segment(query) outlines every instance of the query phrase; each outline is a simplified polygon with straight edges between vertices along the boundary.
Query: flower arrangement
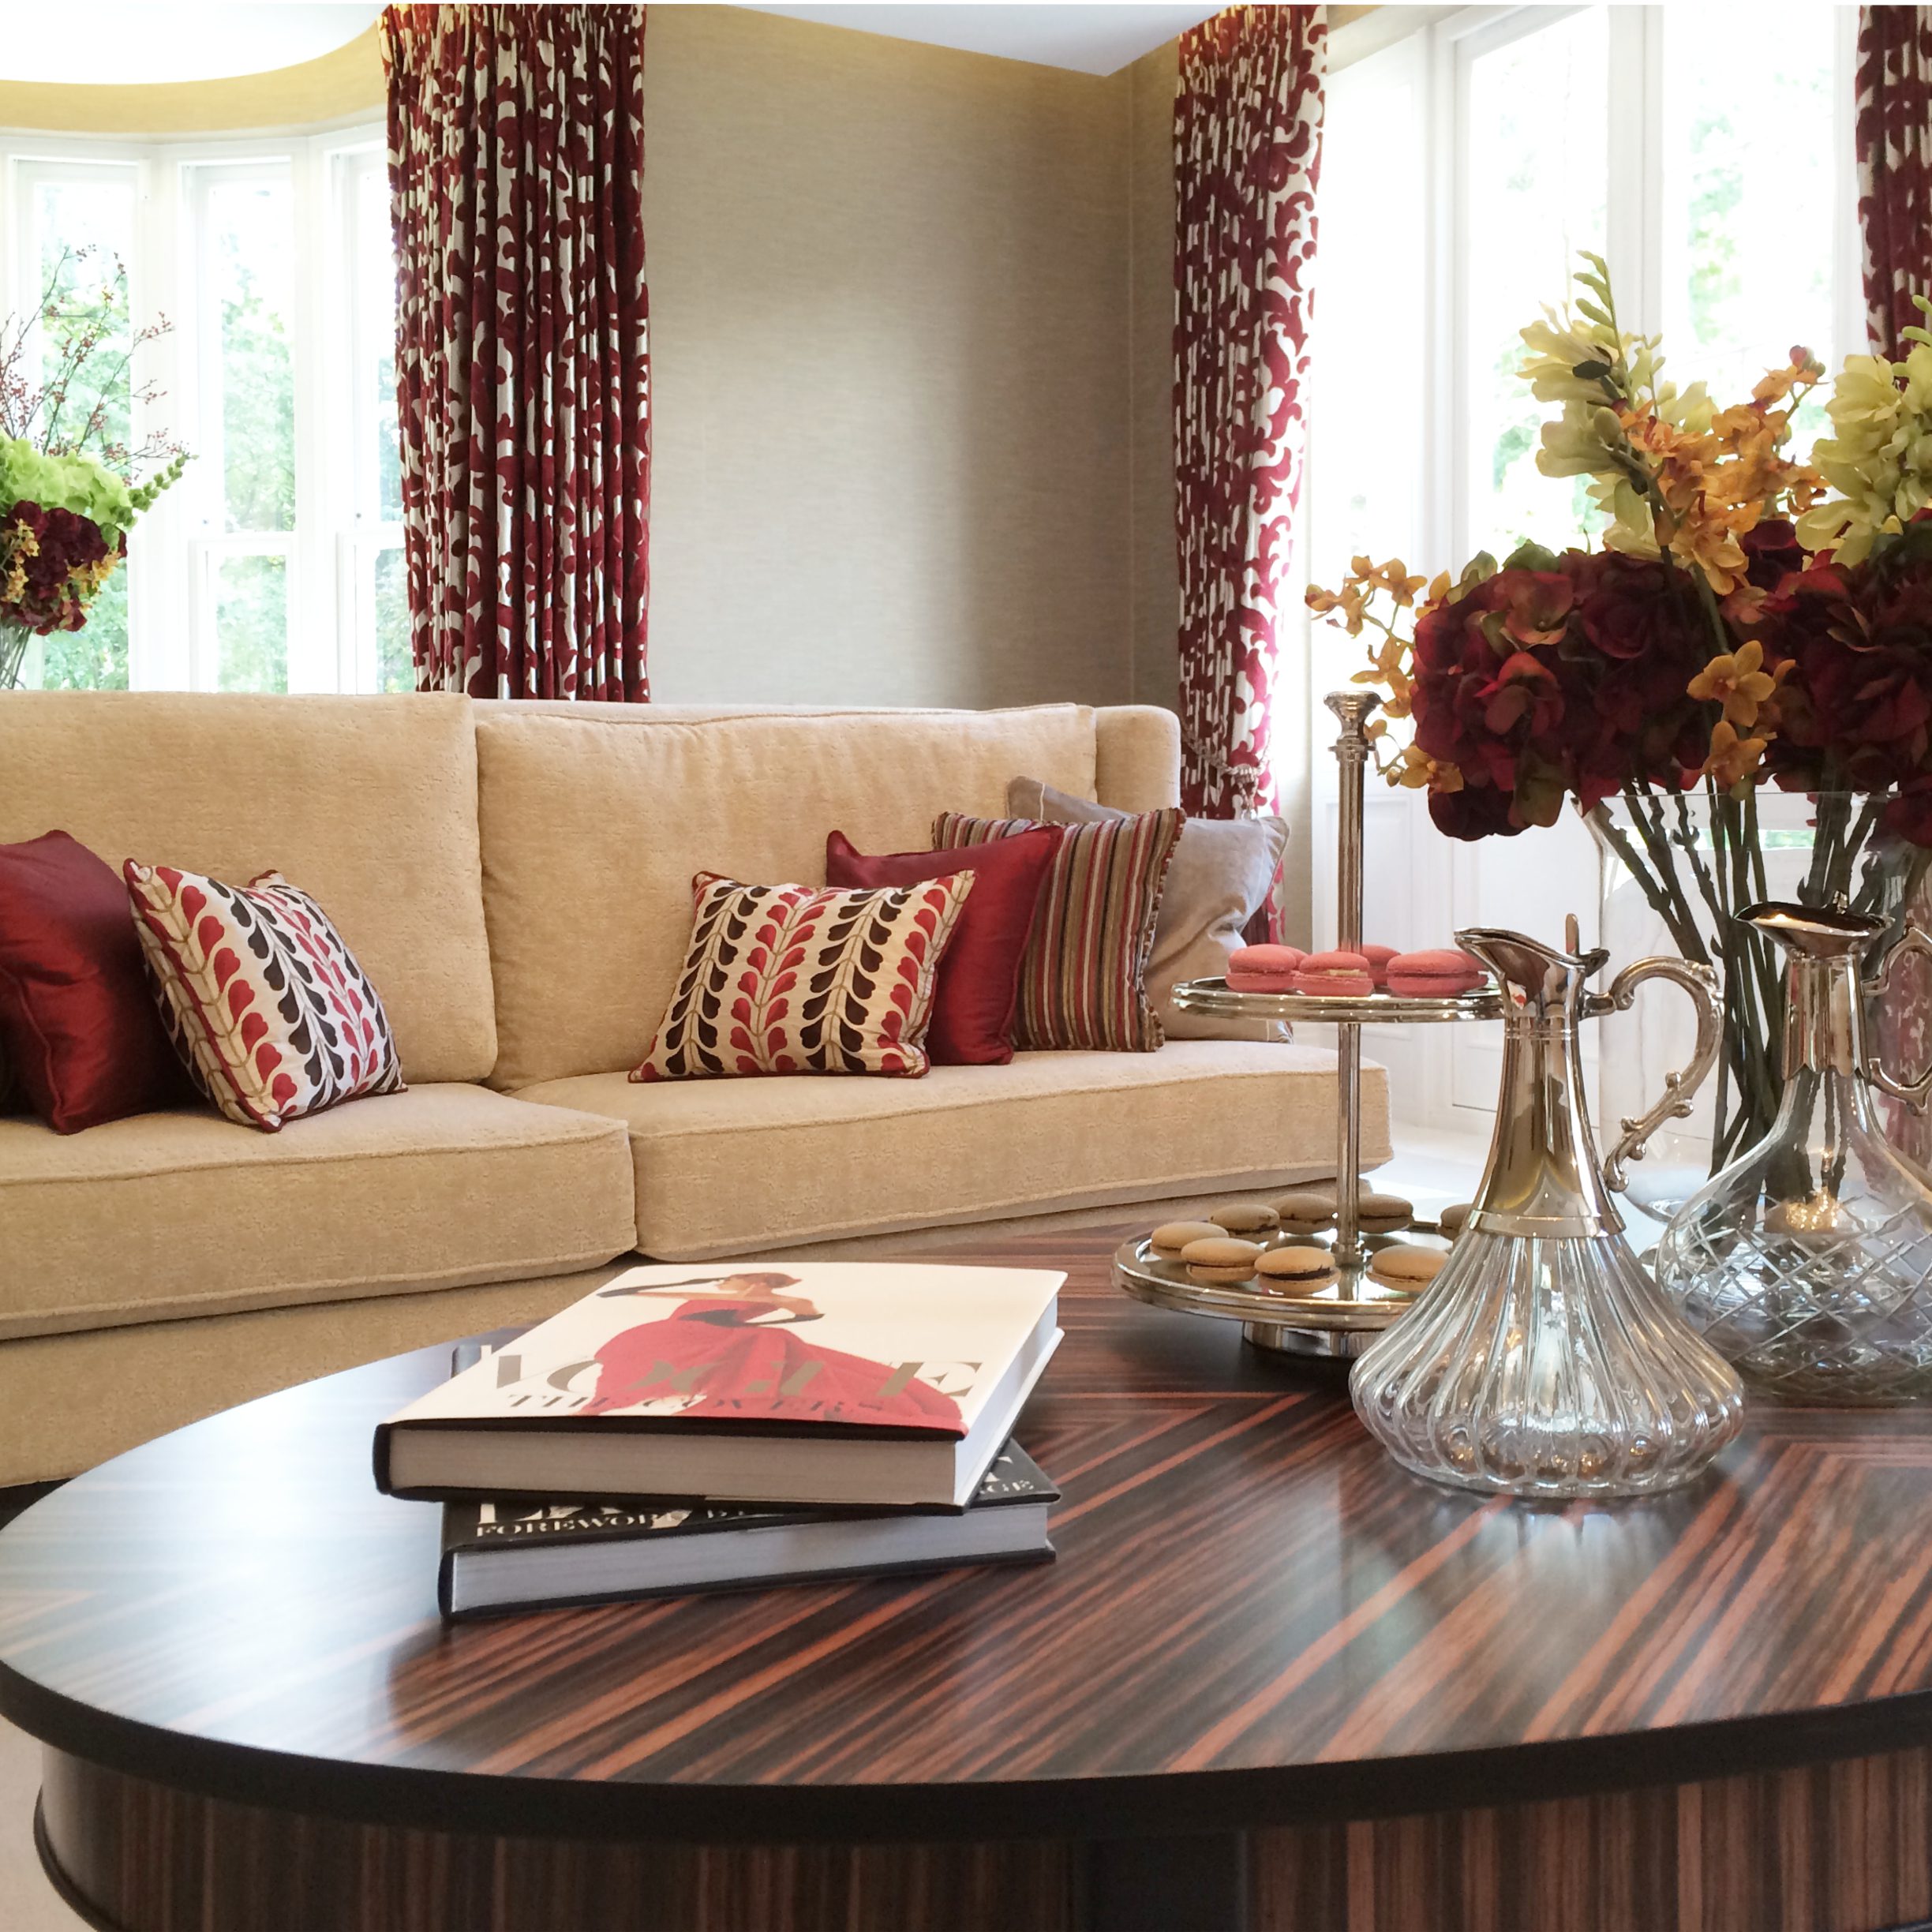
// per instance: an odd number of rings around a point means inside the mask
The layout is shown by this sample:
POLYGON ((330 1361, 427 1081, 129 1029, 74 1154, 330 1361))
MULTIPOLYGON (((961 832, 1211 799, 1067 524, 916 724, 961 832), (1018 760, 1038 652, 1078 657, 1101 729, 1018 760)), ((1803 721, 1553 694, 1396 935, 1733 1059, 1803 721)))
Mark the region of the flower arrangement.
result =
POLYGON ((143 406, 157 399, 154 388, 124 389, 135 351, 169 331, 164 320, 122 337, 114 320, 125 305, 125 271, 114 261, 106 284, 87 297, 77 297, 70 285, 95 253, 85 248, 64 250, 55 263, 36 311, 0 321, 0 691, 17 684, 32 637, 81 628, 96 596, 126 553, 128 534, 139 516, 181 476, 189 458, 178 445, 159 435, 132 447, 112 433, 116 399, 125 393, 143 406), (28 374, 41 350, 37 323, 51 350, 43 380, 28 374), (158 465, 140 482, 134 474, 145 464, 158 465))
POLYGON ((1520 547, 1500 565, 1487 553, 1428 582, 1401 563, 1357 557, 1339 590, 1309 589, 1309 608, 1371 644, 1371 662, 1356 680, 1382 688, 1377 761, 1391 783, 1426 790, 1432 822, 1451 837, 1474 840, 1553 824, 1568 799, 1626 867, 1684 955, 1720 970, 1728 1009, 1714 1166, 1769 1126, 1780 1088, 1782 1001, 1769 949, 1732 915, 1767 890, 1758 788, 1767 783, 1814 799, 1810 862, 1799 896, 1895 914, 1932 864, 1932 334, 1915 328, 1904 360, 1850 357, 1827 405, 1832 429, 1803 463, 1788 454, 1794 413, 1825 372, 1803 347, 1758 383, 1749 401, 1720 405, 1698 383, 1680 391, 1664 379, 1659 341, 1620 330, 1605 264, 1586 255, 1573 307, 1524 328, 1524 373, 1538 399, 1559 406, 1542 430, 1537 467, 1550 477, 1582 476, 1606 521, 1601 549, 1520 547), (1411 726, 1399 745, 1387 720, 1411 726))

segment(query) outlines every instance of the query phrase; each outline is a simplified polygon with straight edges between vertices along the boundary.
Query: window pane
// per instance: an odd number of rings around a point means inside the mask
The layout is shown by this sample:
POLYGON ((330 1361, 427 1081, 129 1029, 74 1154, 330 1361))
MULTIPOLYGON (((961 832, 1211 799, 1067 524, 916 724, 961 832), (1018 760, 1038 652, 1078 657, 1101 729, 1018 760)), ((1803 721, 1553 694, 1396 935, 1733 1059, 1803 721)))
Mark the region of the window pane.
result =
MULTIPOLYGON (((40 380, 50 392, 48 403, 32 432, 34 440, 56 452, 83 451, 122 470, 131 440, 132 384, 127 365, 133 332, 126 263, 133 247, 134 184, 127 170, 102 169, 97 177, 33 181, 32 210, 38 258, 36 298, 44 295, 40 380), (89 335, 96 339, 77 369, 72 363, 89 335)), ((129 680, 127 570, 123 566, 99 592, 80 631, 51 635, 35 650, 33 681, 47 688, 126 689, 129 680)))
POLYGON ((245 555, 223 557, 217 562, 216 623, 219 689, 223 691, 281 693, 287 690, 287 559, 279 555, 245 555))
POLYGON ((407 693, 416 689, 415 672, 411 654, 405 557, 401 548, 388 548, 376 552, 374 560, 374 610, 377 656, 377 691, 384 693, 407 693))
POLYGON ((358 461, 370 467, 373 486, 369 493, 376 522, 395 522, 402 518, 395 364, 395 270, 388 179, 382 170, 366 169, 357 182, 356 237, 359 258, 356 275, 362 311, 358 319, 358 366, 356 380, 366 402, 367 443, 358 461))
POLYGON ((285 173, 279 179, 214 180, 207 193, 207 255, 216 325, 215 346, 220 397, 223 523, 231 531, 281 531, 293 529, 295 507, 294 383, 290 341, 293 313, 293 232, 291 188, 285 173))
MULTIPOLYGON (((1702 378, 1720 404, 1748 401, 1753 384, 1798 343, 1810 347, 1832 369, 1843 354, 1865 345, 1837 343, 1833 281, 1839 186, 1832 12, 1796 0, 1760 0, 1747 18, 1728 9, 1664 10, 1664 329, 1672 375, 1681 385, 1702 378), (1739 86, 1736 64, 1748 39, 1750 84, 1739 86)), ((1795 418, 1794 447, 1802 452, 1827 424, 1816 392, 1795 418)))
POLYGON ((1346 575, 1353 555, 1400 556, 1416 566, 1416 481, 1421 470, 1424 416, 1389 318, 1417 314, 1423 301, 1423 159, 1417 72, 1402 48, 1346 68, 1332 78, 1324 117, 1319 286, 1310 346, 1310 573, 1312 582, 1332 586, 1346 575))
POLYGON ((1579 249, 1604 253, 1607 229, 1608 23, 1607 9, 1593 6, 1472 59, 1466 81, 1467 214, 1462 263, 1467 326, 1465 376, 1468 400, 1467 534, 1458 554, 1488 549, 1500 558, 1526 537, 1559 548, 1604 521, 1586 496, 1586 479, 1545 478, 1534 462, 1544 410, 1520 379, 1522 327, 1567 299, 1579 249))

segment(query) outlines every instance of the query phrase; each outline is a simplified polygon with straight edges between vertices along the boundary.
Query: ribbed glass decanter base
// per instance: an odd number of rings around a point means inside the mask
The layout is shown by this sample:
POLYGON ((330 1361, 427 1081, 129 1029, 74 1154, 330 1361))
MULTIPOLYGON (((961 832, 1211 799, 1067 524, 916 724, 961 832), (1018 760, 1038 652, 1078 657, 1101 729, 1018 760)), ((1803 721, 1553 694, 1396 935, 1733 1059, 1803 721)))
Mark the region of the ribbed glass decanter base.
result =
POLYGON ((1484 1492, 1554 1500, 1632 1496, 1669 1489, 1694 1479, 1738 1432, 1743 1414, 1743 1388, 1726 1363, 1676 1316, 1619 1235, 1556 1239, 1507 1237, 1468 1229, 1458 1240, 1449 1264, 1417 1308, 1380 1336, 1359 1360, 1350 1379, 1352 1399, 1362 1422, 1400 1463, 1431 1480, 1484 1492))

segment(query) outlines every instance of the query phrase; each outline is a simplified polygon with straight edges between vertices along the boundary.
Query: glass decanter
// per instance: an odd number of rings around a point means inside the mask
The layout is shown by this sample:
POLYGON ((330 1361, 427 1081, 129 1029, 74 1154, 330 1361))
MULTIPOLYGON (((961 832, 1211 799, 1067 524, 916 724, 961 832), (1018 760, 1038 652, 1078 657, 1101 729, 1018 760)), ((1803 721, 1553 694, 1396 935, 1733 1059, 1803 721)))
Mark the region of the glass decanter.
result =
POLYGON ((1482 929, 1458 933, 1457 942, 1495 972, 1504 998, 1504 1058, 1496 1127, 1477 1200, 1443 1271, 1418 1303, 1365 1350, 1350 1376, 1350 1395, 1361 1421, 1398 1461, 1419 1474, 1456 1486, 1528 1498, 1627 1497, 1669 1488, 1693 1479, 1734 1436, 1742 1422, 1743 1391, 1736 1374, 1674 1312, 1628 1246, 1610 1191, 1623 1185, 1623 1165, 1664 1119, 1680 1115, 1717 1055, 1720 1028, 1709 971, 1672 959, 1643 960, 1627 968, 1602 996, 1586 987, 1608 954, 1578 952, 1574 919, 1563 953, 1515 933, 1482 929), (1627 1129, 1601 1174, 1578 1068, 1580 1020, 1630 1009, 1637 983, 1658 976, 1682 986, 1698 1005, 1698 1043, 1690 1068, 1669 1077, 1664 1099, 1627 1129))
MULTIPOLYGON (((1932 1394, 1932 1182, 1885 1138, 1874 1104, 1873 1086, 1918 1103, 1932 1076, 1904 1087, 1866 1053, 1859 975, 1863 957, 1888 929, 1885 921, 1843 910, 1769 902, 1747 908, 1738 917, 1778 939, 1788 953, 1783 1102, 1769 1133, 1705 1184, 1674 1215, 1655 1252, 1657 1275, 1686 1316, 1753 1387, 1795 1399, 1844 1404, 1892 1404, 1932 1394)), ((1915 930, 1893 950, 1932 950, 1915 930)))

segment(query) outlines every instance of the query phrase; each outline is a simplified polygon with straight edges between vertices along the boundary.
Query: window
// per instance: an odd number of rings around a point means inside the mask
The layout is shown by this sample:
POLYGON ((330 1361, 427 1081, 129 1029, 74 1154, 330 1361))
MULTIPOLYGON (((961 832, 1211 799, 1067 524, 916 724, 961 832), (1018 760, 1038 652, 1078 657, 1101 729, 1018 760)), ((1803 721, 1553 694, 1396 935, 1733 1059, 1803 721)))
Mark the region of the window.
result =
MULTIPOLYGON (((1311 578, 1333 586, 1361 552, 1432 575, 1487 549, 1500 558, 1526 537, 1561 548, 1598 525, 1582 481, 1544 477, 1534 462, 1544 410, 1518 379, 1522 324, 1567 300, 1579 249, 1608 259, 1625 330, 1663 335, 1670 377, 1706 380, 1719 401, 1747 399, 1753 383, 1802 342, 1832 369, 1865 345, 1858 263, 1851 109, 1856 9, 1765 0, 1746 18, 1737 9, 1616 6, 1378 9, 1331 36, 1311 369, 1305 556, 1311 578)), ((1597 863, 1580 822, 1472 845, 1447 843, 1428 828, 1420 796, 1372 785, 1365 833, 1370 935, 1402 945, 1440 945, 1458 926, 1507 924, 1555 937, 1567 911, 1594 929, 1597 863)), ((1361 665, 1363 647, 1318 624, 1307 634, 1312 727, 1303 743, 1282 739, 1282 795, 1306 799, 1315 840, 1306 927, 1320 944, 1333 929, 1333 722, 1318 700, 1361 665)), ((1493 1109, 1496 1047, 1486 1027, 1395 1032, 1374 1039, 1410 1120, 1453 1129, 1493 1109)), ((1815 399, 1796 427, 1806 443, 1824 424, 1815 399)))
MULTIPOLYGON (((196 460, 136 530, 128 564, 103 591, 84 630, 39 646, 28 681, 50 686, 253 691, 399 690, 412 686, 402 571, 393 358, 395 283, 386 177, 378 132, 365 129, 294 141, 178 142, 116 148, 18 135, 0 140, 0 219, 11 230, 6 308, 27 313, 57 280, 64 294, 100 293, 83 314, 133 349, 107 406, 114 439, 130 445, 165 429, 196 460), (158 341, 133 345, 133 330, 163 314, 174 326, 158 341)), ((54 368, 63 345, 43 326, 40 361, 54 368)))

